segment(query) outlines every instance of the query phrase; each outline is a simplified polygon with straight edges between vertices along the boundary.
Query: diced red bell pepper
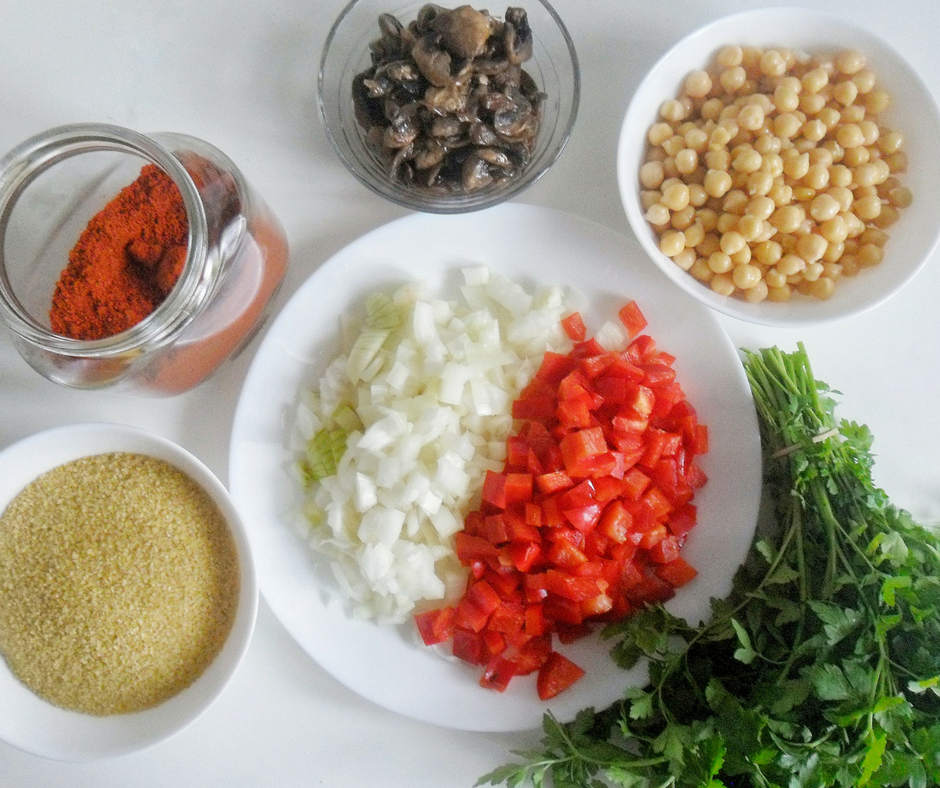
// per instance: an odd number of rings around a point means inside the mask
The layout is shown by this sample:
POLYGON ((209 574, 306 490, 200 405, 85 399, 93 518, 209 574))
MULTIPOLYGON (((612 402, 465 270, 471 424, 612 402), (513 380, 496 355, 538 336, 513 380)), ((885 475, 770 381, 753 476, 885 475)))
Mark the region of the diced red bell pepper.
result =
POLYGON ((562 319, 562 326, 569 338, 574 341, 583 341, 586 336, 586 328, 582 318, 579 312, 574 312, 562 319))
POLYGON ((453 620, 455 610, 453 606, 445 606, 445 607, 424 612, 416 615, 415 619, 417 627, 424 643, 429 646, 444 642, 451 639, 454 631, 453 620))
POLYGON ((502 692, 507 688, 510 681, 517 673, 517 668, 516 663, 506 658, 501 654, 497 654, 488 661, 479 683, 482 687, 502 692))
POLYGON ((693 580, 697 575, 697 571, 683 558, 680 556, 670 562, 657 567, 656 574, 671 586, 676 589, 680 588, 693 580))
POLYGON ((632 339, 638 335, 647 327, 648 323, 639 306, 635 300, 631 300, 620 309, 618 313, 618 317, 627 330, 628 337, 632 339))
POLYGON ((468 584, 459 603, 414 617, 420 633, 427 642, 441 642, 450 636, 457 657, 484 667, 480 684, 503 692, 513 676, 539 671, 537 686, 541 697, 552 697, 578 679, 584 671, 550 648, 553 635, 565 644, 592 631, 592 622, 614 621, 649 603, 664 601, 696 574, 679 552, 697 517, 692 495, 708 480, 694 458, 708 450, 708 434, 675 377, 674 356, 659 350, 650 336, 640 333, 647 323, 634 302, 619 314, 631 338, 624 352, 607 352, 595 338, 587 338, 580 314, 567 316, 564 327, 576 344, 570 354, 547 353, 536 375, 513 404, 511 414, 522 422, 517 433, 507 439, 503 472, 489 471, 484 478, 480 507, 466 516, 463 530, 454 537, 457 556, 469 570, 468 584))
POLYGON ((553 651, 539 670, 537 678, 537 692, 540 700, 549 700, 571 686, 584 675, 584 670, 558 652, 553 651))

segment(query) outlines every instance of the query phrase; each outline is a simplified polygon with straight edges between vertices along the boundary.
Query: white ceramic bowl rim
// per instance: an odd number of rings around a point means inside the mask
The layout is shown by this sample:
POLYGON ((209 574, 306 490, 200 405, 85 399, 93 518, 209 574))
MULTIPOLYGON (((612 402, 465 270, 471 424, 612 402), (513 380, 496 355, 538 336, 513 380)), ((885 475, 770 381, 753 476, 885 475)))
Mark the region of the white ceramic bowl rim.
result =
POLYGON ((239 556, 241 579, 237 613, 232 629, 222 650, 199 678, 185 690, 156 707, 136 713, 99 717, 62 709, 38 697, 14 676, 0 657, 0 738, 19 749, 47 758, 72 762, 100 760, 148 748, 184 729, 206 711, 227 686, 246 653, 254 629, 259 597, 256 573, 243 523, 223 484, 198 458, 171 441, 135 427, 108 423, 81 423, 52 428, 28 437, 0 451, 0 513, 33 478, 59 465, 89 455, 118 451, 138 452, 172 463, 206 489, 227 519, 239 556))
POLYGON ((859 315, 887 301, 914 278, 932 256, 940 240, 940 205, 929 197, 940 182, 940 159, 935 148, 940 137, 940 112, 931 91, 901 53, 867 29, 829 13, 802 8, 772 7, 739 12, 712 21, 678 41, 660 58, 639 85, 630 102, 619 136, 617 163, 619 189, 630 226, 652 261, 682 290, 720 313, 753 323, 782 327, 804 327, 859 315), (890 229, 885 262, 852 278, 841 279, 833 296, 826 301, 800 297, 783 304, 763 303, 755 304, 717 295, 662 254, 640 206, 638 172, 646 149, 645 135, 664 99, 676 96, 686 74, 709 63, 716 51, 725 44, 789 47, 809 53, 855 47, 865 54, 878 80, 896 100, 883 117, 892 126, 906 135, 905 149, 913 165, 903 179, 914 195, 914 204, 901 212, 900 221, 890 229))

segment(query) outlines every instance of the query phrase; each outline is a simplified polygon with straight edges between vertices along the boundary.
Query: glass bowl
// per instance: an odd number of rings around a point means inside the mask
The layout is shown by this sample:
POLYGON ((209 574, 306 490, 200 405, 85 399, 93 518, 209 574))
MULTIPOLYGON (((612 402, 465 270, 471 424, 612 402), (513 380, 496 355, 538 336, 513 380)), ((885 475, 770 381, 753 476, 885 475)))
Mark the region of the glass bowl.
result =
MULTIPOLYGON (((392 165, 369 144, 367 132, 358 121, 353 98, 353 87, 355 78, 372 65, 372 43, 381 37, 379 16, 389 14, 406 27, 427 4, 380 0, 353 0, 344 9, 332 27, 323 50, 318 79, 318 109, 328 136, 337 154, 352 174, 369 189, 401 206, 418 211, 447 214, 480 210, 507 200, 521 193, 545 174, 564 149, 576 118, 580 95, 580 71, 573 43, 561 19, 545 0, 527 0, 517 6, 525 10, 532 33, 532 56, 521 64, 545 97, 541 104, 541 122, 535 144, 526 161, 511 177, 469 190, 435 189, 410 184, 392 176, 392 165)), ((451 72, 456 72, 460 64, 455 56, 451 72)), ((492 16, 502 20, 499 12, 493 9, 492 16)))
POLYGON ((199 459, 175 443, 136 427, 105 423, 82 423, 52 428, 26 438, 0 451, 0 515, 15 497, 37 477, 65 463, 98 454, 127 452, 149 456, 173 465, 202 487, 219 509, 232 535, 239 571, 239 589, 232 626, 221 648, 205 669, 189 686, 155 706, 138 711, 100 716, 61 708, 35 694, 13 674, 0 655, 0 739, 22 750, 51 759, 72 762, 93 762, 146 749, 181 731, 206 711, 226 688, 246 654, 255 627, 259 596, 255 567, 243 523, 224 485, 199 459))
POLYGON ((940 133, 940 113, 928 87, 902 55, 875 34, 840 17, 804 8, 765 8, 733 14, 708 24, 681 40, 660 58, 638 87, 627 110, 620 134, 617 165, 620 194, 631 228, 653 262, 683 291, 716 311, 747 322, 782 327, 804 327, 858 315, 886 301, 911 280, 930 259, 940 238, 940 203, 934 198, 940 178, 940 159, 935 152, 940 133), (902 133, 909 166, 899 177, 913 195, 913 204, 900 211, 900 219, 884 231, 890 236, 883 248, 884 258, 880 264, 862 269, 855 276, 840 276, 830 297, 824 300, 804 295, 794 295, 789 301, 749 303, 741 298, 718 295, 660 251, 659 239, 645 218, 640 192, 639 171, 646 157, 648 129, 658 120, 661 106, 667 98, 676 98, 689 72, 705 68, 724 45, 789 48, 798 54, 834 54, 848 48, 863 54, 880 87, 890 93, 891 105, 878 116, 885 126, 902 133))

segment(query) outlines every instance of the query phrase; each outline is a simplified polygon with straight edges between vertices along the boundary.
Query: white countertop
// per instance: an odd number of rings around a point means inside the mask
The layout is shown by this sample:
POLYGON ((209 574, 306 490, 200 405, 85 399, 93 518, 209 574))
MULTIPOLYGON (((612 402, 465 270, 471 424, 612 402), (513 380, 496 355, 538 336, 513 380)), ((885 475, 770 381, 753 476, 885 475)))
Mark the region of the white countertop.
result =
MULTIPOLYGON (((203 138, 225 151, 275 210, 286 227, 292 251, 291 267, 276 307, 333 253, 366 231, 404 214, 358 185, 335 157, 315 112, 315 83, 321 45, 344 0, 254 2, 237 0, 211 2, 123 0, 0 0, 0 150, 4 152, 35 133, 68 122, 109 122, 142 131, 177 131, 203 138)), ((217 787, 405 786, 409 788, 465 786, 510 757, 510 750, 534 745, 540 733, 479 734, 440 729, 404 718, 363 700, 329 676, 295 644, 262 601, 256 634, 245 662, 227 691, 209 711, 181 734, 139 755, 93 764, 63 764, 34 757, 0 743, 0 788, 217 787)), ((875 435, 875 479, 895 501, 924 522, 940 522, 940 391, 940 261, 935 258, 914 282, 888 303, 860 317, 802 332, 761 328, 721 318, 735 346, 755 349, 775 344, 787 350, 803 340, 818 376, 842 392, 839 415, 868 424, 875 435)), ((583 92, 579 120, 560 162, 521 199, 582 215, 629 234, 617 191, 614 160, 620 123, 632 91, 659 56, 684 35, 712 19, 754 5, 743 1, 556 0, 555 6, 569 28, 581 59, 583 92)), ((228 437, 240 386, 258 342, 201 387, 176 399, 156 400, 69 390, 45 381, 19 358, 5 329, 0 332, 0 448, 49 426, 88 420, 120 421, 153 430, 187 447, 226 480, 228 437)), ((812 7, 842 13, 874 31, 904 53, 935 94, 940 96, 939 4, 929 1, 902 3, 832 1, 812 7)))

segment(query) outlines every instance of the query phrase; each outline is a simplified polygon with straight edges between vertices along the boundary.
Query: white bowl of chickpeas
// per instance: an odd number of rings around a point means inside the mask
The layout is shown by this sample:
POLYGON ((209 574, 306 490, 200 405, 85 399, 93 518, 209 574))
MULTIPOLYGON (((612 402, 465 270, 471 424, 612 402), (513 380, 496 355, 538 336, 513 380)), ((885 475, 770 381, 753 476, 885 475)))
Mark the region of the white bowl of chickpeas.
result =
POLYGON ((914 277, 930 258, 940 238, 940 204, 932 192, 940 180, 940 116, 934 96, 900 54, 871 33, 840 18, 805 9, 769 8, 743 12, 715 21, 680 41, 660 59, 637 89, 623 122, 618 151, 618 181, 629 224, 653 261, 684 291, 722 313, 751 322, 781 326, 802 326, 856 315, 885 301, 914 277))

